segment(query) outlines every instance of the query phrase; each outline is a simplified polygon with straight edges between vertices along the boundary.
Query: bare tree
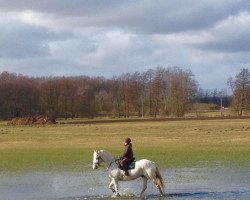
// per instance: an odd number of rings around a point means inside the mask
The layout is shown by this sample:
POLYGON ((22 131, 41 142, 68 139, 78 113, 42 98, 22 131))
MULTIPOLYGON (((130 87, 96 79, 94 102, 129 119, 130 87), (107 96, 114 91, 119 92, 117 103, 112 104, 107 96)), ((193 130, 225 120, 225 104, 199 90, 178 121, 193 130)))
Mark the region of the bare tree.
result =
POLYGON ((187 107, 189 103, 191 103, 192 97, 193 99, 196 93, 197 89, 197 87, 196 82, 192 79, 193 75, 192 72, 188 70, 184 71, 177 67, 175 67, 171 69, 171 84, 170 91, 171 95, 170 100, 171 109, 171 113, 176 116, 183 116, 187 110, 187 107))
POLYGON ((54 78, 50 78, 50 79, 45 81, 41 86, 41 101, 43 110, 46 115, 49 115, 49 117, 54 118, 54 119, 58 117, 59 113, 59 104, 60 92, 60 88, 58 79, 54 78))
POLYGON ((0 117, 2 118, 6 118, 19 117, 33 115, 39 113, 39 92, 37 84, 34 80, 24 76, 20 75, 12 74, 7 73, 9 72, 3 72, 0 76, 0 117))
POLYGON ((66 78, 64 77, 59 79, 60 95, 60 102, 59 102, 61 106, 60 106, 62 111, 63 111, 64 118, 67 119, 69 116, 69 114, 71 118, 74 118, 75 114, 75 101, 77 94, 77 88, 75 84, 74 85, 74 80, 70 79, 72 78, 66 78))
POLYGON ((233 108, 235 109, 239 116, 242 116, 244 110, 247 111, 249 111, 250 107, 249 108, 250 94, 250 73, 247 68, 243 69, 245 68, 241 69, 240 73, 235 76, 235 81, 231 76, 228 80, 228 84, 232 90, 233 94, 232 103, 233 108))

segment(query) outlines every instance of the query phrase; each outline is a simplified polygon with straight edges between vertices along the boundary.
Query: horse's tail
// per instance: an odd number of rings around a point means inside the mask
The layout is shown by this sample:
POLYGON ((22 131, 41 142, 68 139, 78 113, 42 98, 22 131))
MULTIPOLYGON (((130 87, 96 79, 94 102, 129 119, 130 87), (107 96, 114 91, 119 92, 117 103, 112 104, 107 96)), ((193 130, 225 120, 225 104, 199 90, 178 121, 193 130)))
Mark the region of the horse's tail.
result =
POLYGON ((165 192, 165 188, 163 179, 157 167, 156 168, 156 186, 159 190, 162 196, 163 196, 165 192))

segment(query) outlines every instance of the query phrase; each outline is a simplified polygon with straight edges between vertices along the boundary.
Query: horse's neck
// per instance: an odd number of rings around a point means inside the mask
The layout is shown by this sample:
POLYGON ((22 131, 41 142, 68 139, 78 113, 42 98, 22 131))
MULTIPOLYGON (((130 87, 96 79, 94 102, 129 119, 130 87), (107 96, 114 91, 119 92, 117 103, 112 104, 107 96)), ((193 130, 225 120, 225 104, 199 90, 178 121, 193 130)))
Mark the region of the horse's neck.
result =
POLYGON ((106 165, 109 165, 112 161, 114 158, 112 155, 105 151, 102 151, 101 153, 102 157, 101 155, 102 159, 106 165))

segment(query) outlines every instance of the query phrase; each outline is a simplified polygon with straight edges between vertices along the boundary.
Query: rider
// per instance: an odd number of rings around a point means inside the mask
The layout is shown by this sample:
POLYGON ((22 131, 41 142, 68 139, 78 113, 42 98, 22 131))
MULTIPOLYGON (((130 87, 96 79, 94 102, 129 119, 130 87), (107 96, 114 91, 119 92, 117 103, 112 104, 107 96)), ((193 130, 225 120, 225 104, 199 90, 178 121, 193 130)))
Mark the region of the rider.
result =
POLYGON ((128 169, 128 165, 132 162, 134 161, 132 146, 131 140, 130 138, 126 138, 125 141, 125 148, 124 153, 122 157, 120 157, 120 165, 125 172, 125 175, 128 176, 129 176, 128 169))

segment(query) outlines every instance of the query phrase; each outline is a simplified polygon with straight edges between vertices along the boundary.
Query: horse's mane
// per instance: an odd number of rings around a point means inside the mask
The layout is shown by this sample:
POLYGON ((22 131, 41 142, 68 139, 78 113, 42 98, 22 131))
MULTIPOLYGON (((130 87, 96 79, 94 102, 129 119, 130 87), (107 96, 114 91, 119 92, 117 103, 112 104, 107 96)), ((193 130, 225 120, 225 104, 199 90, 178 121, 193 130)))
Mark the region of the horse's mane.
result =
POLYGON ((109 151, 103 150, 99 150, 98 153, 101 154, 107 155, 111 157, 114 157, 110 154, 112 153, 107 152, 109 151))

